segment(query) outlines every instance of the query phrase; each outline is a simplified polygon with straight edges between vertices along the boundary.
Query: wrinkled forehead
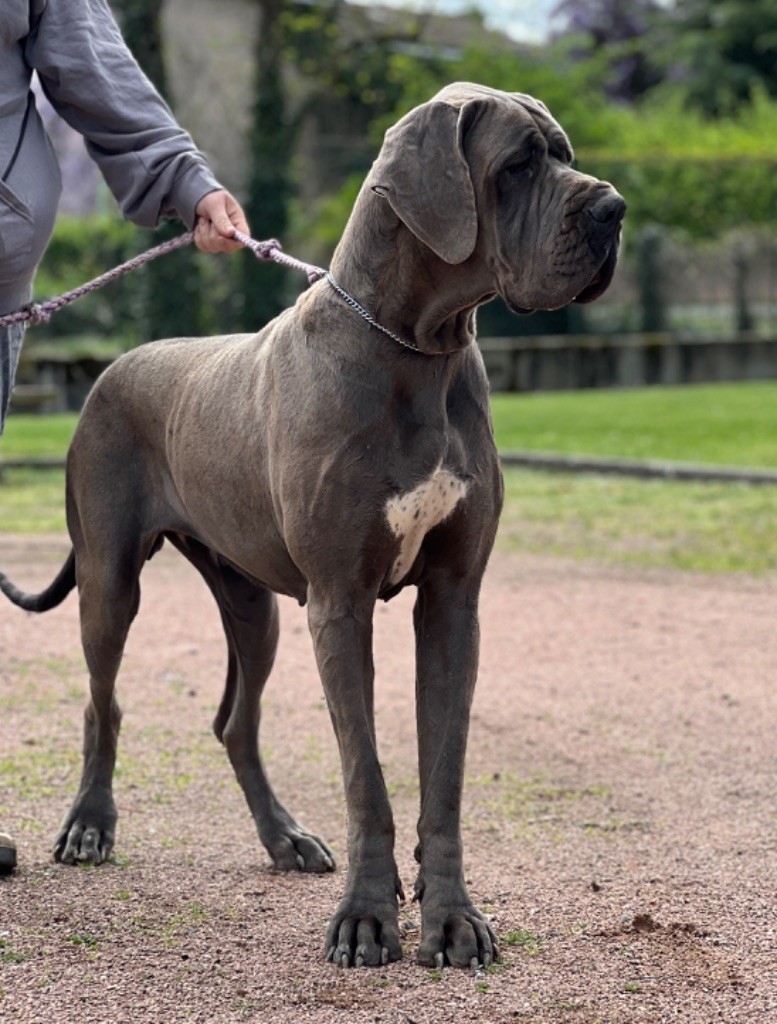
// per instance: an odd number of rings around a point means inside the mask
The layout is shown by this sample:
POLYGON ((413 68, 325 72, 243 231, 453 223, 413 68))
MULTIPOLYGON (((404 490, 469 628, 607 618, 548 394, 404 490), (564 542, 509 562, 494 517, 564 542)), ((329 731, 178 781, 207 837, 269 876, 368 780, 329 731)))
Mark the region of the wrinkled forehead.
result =
POLYGON ((444 102, 458 108, 472 101, 480 101, 495 130, 504 136, 509 134, 511 142, 518 142, 523 135, 539 130, 546 139, 551 152, 562 160, 571 161, 573 155, 571 145, 566 134, 547 108, 544 103, 527 94, 519 93, 509 93, 473 83, 461 82, 447 85, 434 97, 435 101, 444 102))

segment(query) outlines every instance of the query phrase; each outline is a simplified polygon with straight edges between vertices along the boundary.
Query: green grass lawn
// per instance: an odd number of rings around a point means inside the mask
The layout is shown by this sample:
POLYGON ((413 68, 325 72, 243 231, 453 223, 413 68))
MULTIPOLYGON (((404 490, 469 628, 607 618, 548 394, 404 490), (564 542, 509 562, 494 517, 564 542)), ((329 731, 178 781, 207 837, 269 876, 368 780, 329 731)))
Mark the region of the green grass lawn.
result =
POLYGON ((736 572, 763 574, 777 571, 777 488, 736 484, 683 483, 588 474, 568 474, 518 470, 505 471, 506 496, 497 549, 598 561, 613 565, 630 565, 663 569, 672 568, 702 572, 736 572))
MULTIPOLYGON (((505 473, 506 498, 499 543, 505 549, 659 568, 676 568, 707 572, 772 572, 777 570, 777 488, 729 484, 694 484, 589 475, 552 474, 511 470, 505 473)), ((520 450, 722 464, 744 467, 777 467, 777 381, 675 388, 494 395, 491 401, 499 450, 520 450)))
MULTIPOLYGON (((777 488, 727 484, 697 484, 511 470, 505 473, 507 496, 498 549, 655 567, 701 571, 762 573, 777 571, 777 488)), ((496 435, 500 448, 773 467, 777 466, 777 384, 761 383, 688 388, 493 396, 496 435)), ((64 480, 61 471, 6 471, 0 482, 0 531, 22 533, 64 529, 64 480)), ((75 416, 47 417, 13 416, 0 443, 0 459, 24 455, 43 457, 63 455, 75 425, 75 416)))
POLYGON ((764 467, 777 467, 777 381, 673 388, 492 395, 492 406, 496 437, 501 450, 521 449, 583 455, 613 456, 764 467))
POLYGON ((19 534, 65 531, 65 473, 59 470, 23 470, 5 470, 0 478, 0 532, 19 534))
POLYGON ((0 464, 4 459, 25 458, 64 457, 77 422, 77 414, 38 415, 20 414, 10 416, 6 423, 4 435, 0 440, 0 464))

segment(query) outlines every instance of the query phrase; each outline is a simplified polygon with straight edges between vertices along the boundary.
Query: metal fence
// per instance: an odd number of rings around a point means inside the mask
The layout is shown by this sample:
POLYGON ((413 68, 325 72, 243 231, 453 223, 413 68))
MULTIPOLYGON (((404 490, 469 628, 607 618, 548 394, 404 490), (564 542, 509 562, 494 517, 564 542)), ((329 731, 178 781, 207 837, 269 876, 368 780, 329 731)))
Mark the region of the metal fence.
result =
POLYGON ((769 228, 738 229, 709 242, 694 241, 659 225, 644 228, 625 248, 617 274, 608 292, 584 312, 585 330, 618 332, 670 330, 684 336, 730 338, 746 331, 765 336, 777 334, 777 231, 769 228))

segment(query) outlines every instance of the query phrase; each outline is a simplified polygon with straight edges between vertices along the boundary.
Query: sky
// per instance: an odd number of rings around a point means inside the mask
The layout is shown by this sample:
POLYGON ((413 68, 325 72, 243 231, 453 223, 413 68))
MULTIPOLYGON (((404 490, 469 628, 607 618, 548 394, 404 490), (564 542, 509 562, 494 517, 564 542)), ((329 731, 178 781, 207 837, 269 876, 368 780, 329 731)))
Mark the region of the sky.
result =
POLYGON ((487 25, 492 28, 501 30, 517 40, 529 42, 541 42, 546 38, 550 24, 550 13, 559 0, 374 0, 379 5, 408 7, 454 14, 465 12, 475 7, 480 8, 484 13, 487 25))

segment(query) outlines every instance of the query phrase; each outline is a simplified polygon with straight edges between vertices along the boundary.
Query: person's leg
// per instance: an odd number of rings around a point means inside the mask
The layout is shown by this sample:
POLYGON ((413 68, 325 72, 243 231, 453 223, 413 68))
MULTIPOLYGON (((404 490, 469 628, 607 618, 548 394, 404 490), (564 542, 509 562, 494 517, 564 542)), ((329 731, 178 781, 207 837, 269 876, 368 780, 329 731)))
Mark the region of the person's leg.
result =
POLYGON ((16 846, 12 838, 7 833, 0 833, 0 875, 9 874, 16 868, 17 861, 16 846))
POLYGON ((0 328, 0 436, 2 434, 12 392, 21 349, 24 332, 24 324, 13 324, 9 326, 0 328))
MULTIPOLYGON (((2 435, 11 395, 23 339, 24 327, 21 323, 5 327, 0 327, 0 436, 2 435)), ((17 854, 15 842, 7 833, 0 832, 0 875, 9 874, 17 867, 17 854)))

